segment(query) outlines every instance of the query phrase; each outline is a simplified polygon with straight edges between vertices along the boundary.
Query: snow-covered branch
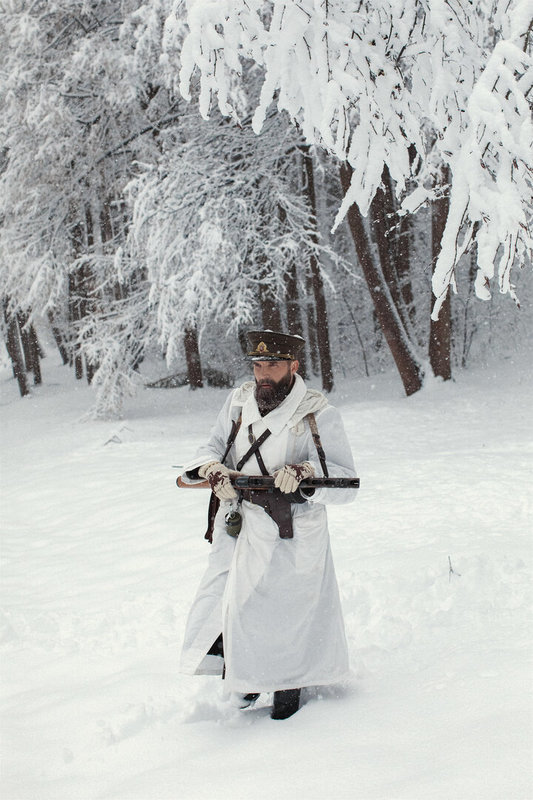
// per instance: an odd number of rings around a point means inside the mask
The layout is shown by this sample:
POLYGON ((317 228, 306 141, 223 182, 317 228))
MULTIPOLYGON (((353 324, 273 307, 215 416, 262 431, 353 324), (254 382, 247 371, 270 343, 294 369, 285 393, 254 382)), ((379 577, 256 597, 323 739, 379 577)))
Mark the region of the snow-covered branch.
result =
POLYGON ((188 33, 183 42, 180 83, 183 96, 190 100, 191 81, 198 76, 200 112, 207 118, 215 100, 224 116, 238 116, 237 94, 242 91, 243 64, 253 62, 262 73, 262 84, 253 119, 254 131, 259 132, 273 103, 299 126, 307 142, 323 147, 341 162, 349 162, 352 179, 338 212, 335 228, 354 202, 365 215, 387 166, 398 195, 405 200, 407 186, 421 198, 421 182, 427 169, 414 181, 408 149, 414 146, 419 157, 449 165, 452 174, 450 212, 434 283, 437 313, 463 253, 473 243, 472 230, 476 226, 480 273, 477 294, 484 297, 497 260, 500 290, 514 295, 510 268, 526 263, 531 256, 531 130, 529 93, 531 89, 530 3, 526 0, 511 0, 507 3, 423 0, 363 2, 300 0, 222 0, 215 3, 187 0, 188 33))

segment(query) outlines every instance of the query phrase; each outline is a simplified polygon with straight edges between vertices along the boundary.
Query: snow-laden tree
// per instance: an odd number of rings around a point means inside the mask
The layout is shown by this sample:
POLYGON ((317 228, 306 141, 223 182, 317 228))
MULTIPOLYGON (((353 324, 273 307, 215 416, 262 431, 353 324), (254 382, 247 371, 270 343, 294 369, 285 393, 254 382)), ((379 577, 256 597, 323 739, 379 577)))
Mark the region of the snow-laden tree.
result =
POLYGON ((102 238, 100 215, 103 205, 112 198, 120 162, 103 159, 109 139, 105 134, 114 128, 117 101, 130 84, 119 67, 113 47, 101 47, 101 40, 109 42, 117 35, 116 4, 100 19, 93 11, 85 10, 83 3, 57 3, 51 8, 42 3, 18 3, 3 14, 3 65, 1 130, 6 156, 6 165, 1 177, 2 216, 2 245, 12 255, 5 285, 9 296, 40 310, 53 306, 65 290, 69 267, 89 238, 99 243, 102 238), (118 85, 117 72, 124 79, 122 87, 118 85), (96 86, 95 75, 101 77, 96 86))
MULTIPOLYGON (((5 338, 14 353, 26 343, 34 322, 49 319, 64 358, 66 343, 79 376, 86 374, 96 385, 98 413, 118 411, 120 395, 138 381, 136 370, 144 350, 158 337, 172 363, 199 344, 207 351, 221 334, 251 320, 300 327, 307 311, 304 334, 327 333, 329 315, 334 339, 339 312, 334 286, 346 282, 332 252, 326 257, 324 242, 345 256, 350 248, 341 220, 345 214, 380 323, 409 391, 417 390, 426 369, 423 338, 410 317, 422 307, 427 329, 427 289, 422 268, 415 280, 406 247, 415 209, 428 202, 434 210, 435 246, 443 242, 433 278, 441 324, 460 256, 473 243, 478 265, 477 292, 486 297, 496 271, 501 289, 512 294, 516 267, 530 253, 531 139, 531 27, 525 2, 501 3, 430 0, 355 2, 336 0, 245 0, 175 3, 171 0, 57 0, 53 3, 13 0, 0 8, 0 266, 5 338), (324 199, 316 195, 314 171, 318 164, 338 182, 339 166, 345 192, 336 199, 336 237, 325 234, 324 199), (204 122, 178 94, 179 77, 184 94, 198 99, 205 117, 218 99, 220 109, 204 122), (327 272, 330 307, 316 301, 327 272), (320 290, 312 298, 310 275, 320 290)), ((372 312, 365 308, 366 329, 358 339, 373 338, 372 312)), ((360 309, 366 300, 355 283, 348 287, 360 309)), ((469 255, 467 289, 473 285, 469 255)), ((424 263, 431 272, 431 250, 424 263)))
POLYGON ((305 293, 307 264, 323 250, 316 234, 313 213, 301 188, 301 140, 296 131, 277 115, 268 120, 260 137, 254 134, 249 124, 237 125, 215 114, 212 120, 201 124, 192 112, 181 119, 179 127, 163 136, 163 154, 157 165, 146 168, 129 186, 133 212, 130 240, 131 251, 146 264, 152 302, 156 309, 160 340, 170 364, 180 358, 183 337, 188 329, 209 330, 215 323, 224 325, 230 334, 235 334, 242 325, 251 322, 263 308, 263 321, 267 321, 264 304, 274 301, 280 308, 285 305, 291 267, 298 264, 297 277, 300 292, 305 293))
POLYGON ((533 125, 531 119, 531 91, 533 87, 533 63, 530 55, 518 47, 524 35, 520 31, 513 39, 497 42, 467 101, 467 121, 461 143, 449 159, 452 178, 449 213, 434 277, 434 292, 438 299, 434 314, 438 314, 449 283, 455 284, 455 272, 458 261, 475 238, 477 245, 477 265, 476 294, 483 299, 489 299, 491 282, 496 272, 500 291, 509 294, 517 301, 511 274, 530 260, 533 247, 531 204, 533 196, 533 125))
MULTIPOLYGON (((433 280, 436 316, 450 286, 455 287, 455 273, 461 257, 473 240, 477 239, 478 294, 484 298, 498 259, 500 290, 513 293, 511 272, 531 258, 532 129, 528 97, 531 89, 531 17, 529 0, 472 3, 467 0, 379 0, 355 3, 339 0, 221 0, 215 3, 187 0, 188 28, 181 55, 181 92, 189 99, 191 77, 199 72, 199 109, 206 117, 216 96, 221 113, 237 118, 243 82, 243 65, 251 61, 263 70, 263 83, 252 125, 259 132, 272 104, 290 115, 308 142, 323 147, 343 164, 345 195, 336 220, 352 215, 361 239, 366 230, 357 215, 365 216, 387 170, 405 212, 449 191, 449 212, 433 280), (436 184, 434 177, 444 167, 449 170, 451 187, 436 184), (418 157, 417 174, 413 174, 412 148, 418 157)), ((411 362, 410 384, 416 389, 422 367, 392 303, 386 300, 382 324, 391 346, 403 348, 399 358, 411 362)), ((381 300, 388 291, 378 278, 374 295, 379 316, 381 300)))
POLYGON ((117 393, 106 389, 107 381, 117 385, 111 365, 125 363, 124 386, 138 355, 133 347, 116 358, 116 344, 132 341, 124 333, 124 322, 111 306, 131 294, 130 313, 136 313, 140 267, 129 262, 128 270, 117 271, 117 254, 127 235, 128 221, 122 191, 134 173, 134 158, 158 158, 157 133, 175 119, 175 107, 156 74, 163 20, 168 13, 170 4, 125 3, 115 0, 99 4, 60 1, 53 4, 16 2, 2 8, 2 64, 0 128, 4 158, 0 179, 0 249, 5 255, 1 263, 3 292, 11 315, 21 309, 37 318, 53 314, 55 332, 69 341, 79 377, 85 360, 88 379, 98 370, 99 397, 115 398, 117 393), (117 323, 115 339, 110 334, 112 319, 117 323))

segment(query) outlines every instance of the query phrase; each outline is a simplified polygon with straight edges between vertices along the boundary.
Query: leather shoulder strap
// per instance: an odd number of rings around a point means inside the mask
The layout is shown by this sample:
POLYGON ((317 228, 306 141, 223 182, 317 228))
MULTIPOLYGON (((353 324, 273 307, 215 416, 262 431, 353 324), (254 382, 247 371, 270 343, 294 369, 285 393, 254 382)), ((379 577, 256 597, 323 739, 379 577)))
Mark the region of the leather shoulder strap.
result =
MULTIPOLYGON (((208 526, 204 538, 211 543, 213 538, 214 522, 220 506, 220 501, 213 492, 211 492, 208 510, 208 526)), ((232 427, 226 443, 226 448, 220 462, 223 464, 228 455, 240 428, 242 419, 242 412, 236 420, 232 420, 232 427)))
POLYGON ((315 416, 312 412, 306 416, 320 462, 324 476, 325 477, 329 477, 326 461, 326 457, 320 438, 315 416))
POLYGON ((264 467, 261 467, 261 461, 259 459, 260 458, 259 449, 265 440, 271 435, 271 431, 267 428, 260 437, 252 442, 252 444, 248 451, 244 454, 236 466, 236 470, 239 471, 241 470, 243 465, 248 461, 251 456, 255 453, 257 454, 259 464, 262 471, 264 467))
POLYGON ((232 420, 232 428, 228 437, 225 451, 221 459, 221 462, 223 465, 235 440, 241 425, 242 417, 242 411, 237 420, 232 420))

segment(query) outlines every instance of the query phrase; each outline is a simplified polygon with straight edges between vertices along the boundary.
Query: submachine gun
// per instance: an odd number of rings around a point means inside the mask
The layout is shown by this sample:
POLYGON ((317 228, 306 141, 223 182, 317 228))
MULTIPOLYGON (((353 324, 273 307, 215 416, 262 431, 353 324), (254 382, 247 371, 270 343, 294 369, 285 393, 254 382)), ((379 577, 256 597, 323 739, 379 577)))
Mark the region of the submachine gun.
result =
MULTIPOLYGON (((299 485, 299 489, 306 489, 329 488, 347 489, 359 488, 360 484, 360 478, 355 478, 316 477, 302 480, 299 485)), ((255 490, 273 492, 275 488, 273 476, 259 476, 237 475, 231 477, 231 482, 236 490, 255 490)), ((203 481, 189 482, 183 481, 180 475, 176 481, 178 488, 193 488, 210 489, 210 485, 207 480, 203 481)))
MULTIPOLYGON (((231 476, 231 483, 238 493, 240 498, 259 506, 271 517, 278 526, 280 538, 288 539, 293 537, 291 503, 305 503, 317 488, 350 489, 359 488, 360 484, 359 478, 318 477, 305 479, 301 481, 296 492, 289 495, 282 493, 275 485, 275 478, 269 475, 253 476, 239 474, 231 476)), ((232 509, 226 516, 226 530, 229 535, 236 537, 240 530, 241 516, 238 510, 232 509)), ((189 483, 178 477, 176 482, 179 488, 198 488, 211 489, 208 481, 198 481, 189 483)))

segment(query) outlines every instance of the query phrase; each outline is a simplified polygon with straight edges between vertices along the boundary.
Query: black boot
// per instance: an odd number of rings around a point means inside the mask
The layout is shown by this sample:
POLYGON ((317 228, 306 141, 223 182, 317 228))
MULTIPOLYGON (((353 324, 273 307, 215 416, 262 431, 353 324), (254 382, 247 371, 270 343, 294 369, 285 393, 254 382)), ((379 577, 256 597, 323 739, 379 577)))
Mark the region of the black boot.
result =
POLYGON ((271 719, 285 719, 291 716, 298 711, 299 707, 301 689, 291 689, 287 690, 274 691, 274 706, 271 715, 271 719))
POLYGON ((240 709, 243 710, 253 705, 260 695, 260 693, 248 693, 243 695, 241 699, 240 709))

